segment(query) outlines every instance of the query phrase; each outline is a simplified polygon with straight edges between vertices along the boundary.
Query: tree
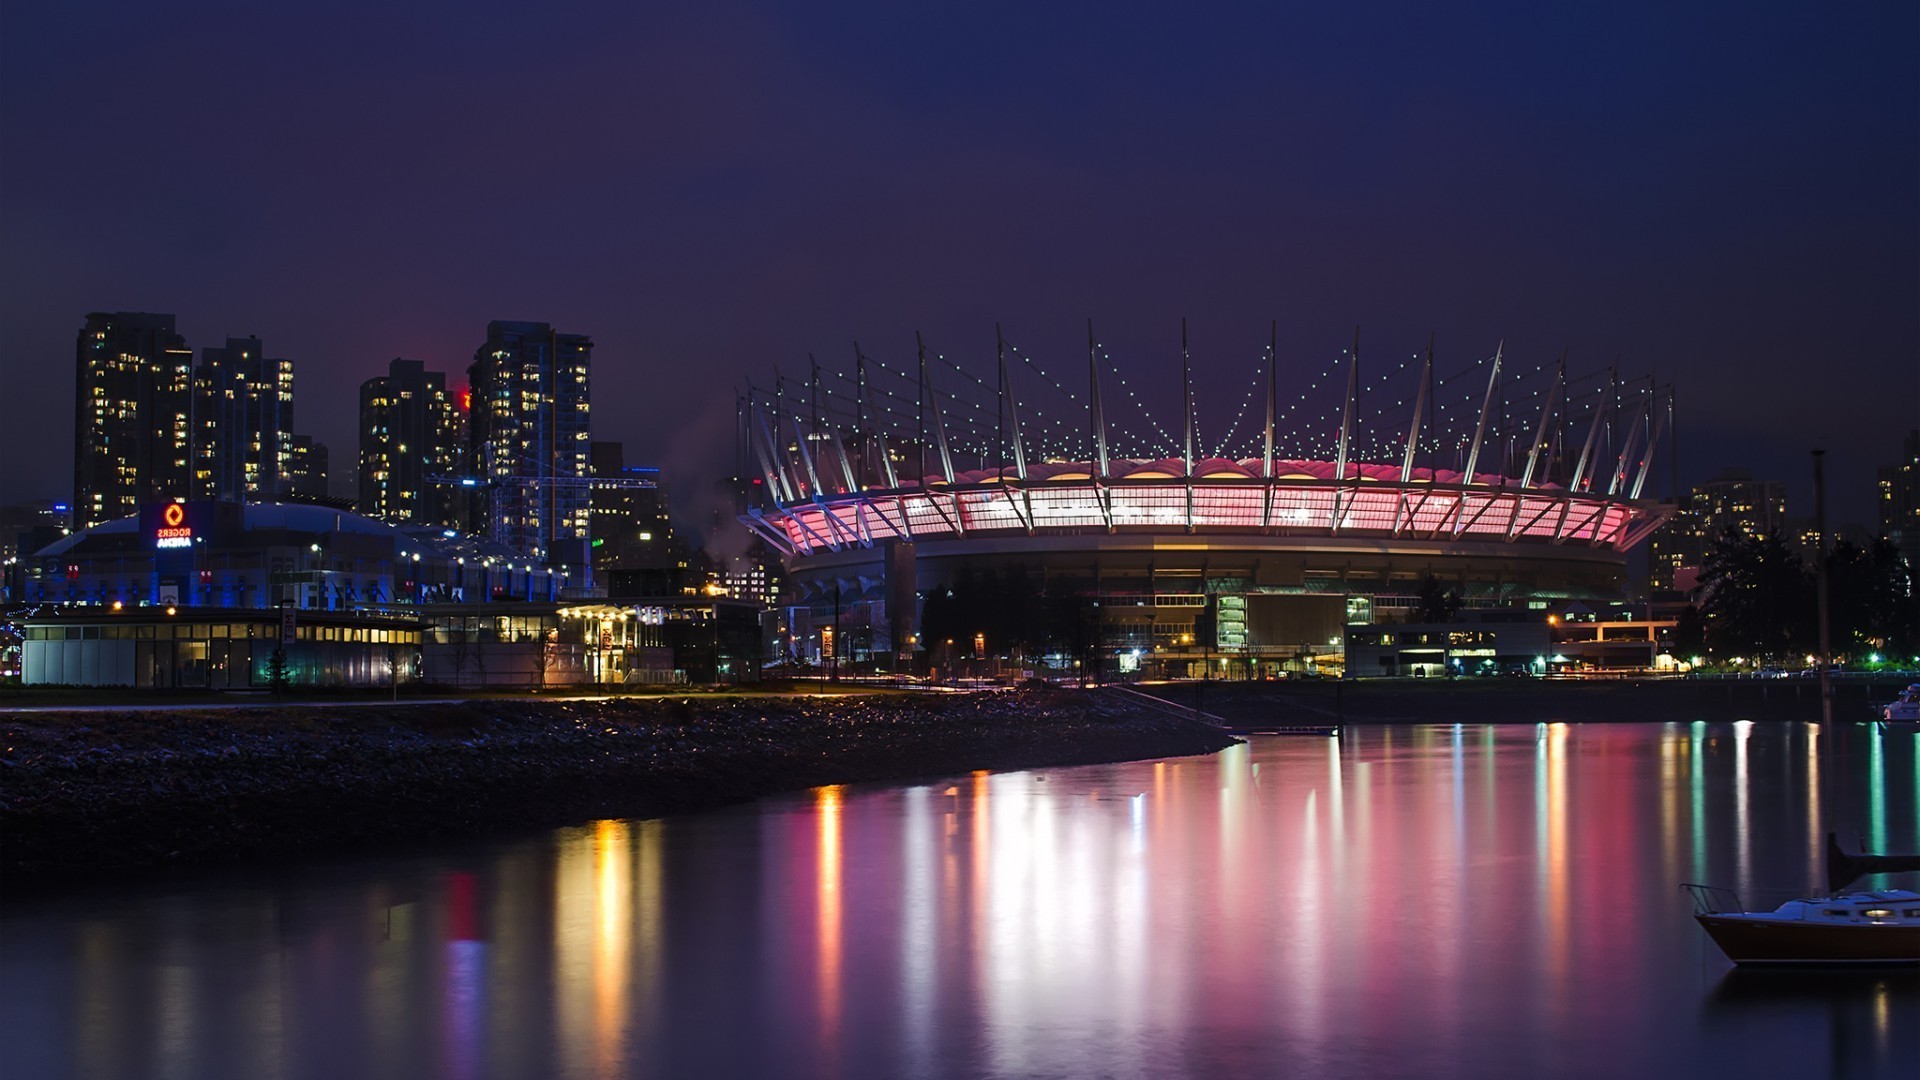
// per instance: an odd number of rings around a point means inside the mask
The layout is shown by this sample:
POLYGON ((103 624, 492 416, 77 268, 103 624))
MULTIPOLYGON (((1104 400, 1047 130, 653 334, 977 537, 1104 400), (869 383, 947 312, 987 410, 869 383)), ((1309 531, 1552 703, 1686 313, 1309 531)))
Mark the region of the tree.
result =
POLYGON ((1698 607, 1689 604, 1677 617, 1673 638, 1674 651, 1680 658, 1690 661, 1695 657, 1703 657, 1708 654, 1707 635, 1705 618, 1698 607))
POLYGON ((1898 549, 1883 538, 1865 549, 1844 540, 1835 545, 1828 558, 1831 636, 1835 655, 1862 662, 1871 654, 1910 655, 1916 626, 1916 598, 1912 592, 1910 571, 1898 549))
POLYGON ((1462 598, 1456 590, 1445 588, 1431 573, 1421 579, 1416 595, 1416 604, 1411 621, 1415 623, 1446 623, 1452 620, 1462 604, 1462 598))
POLYGON ((285 694, 289 685, 289 678, 287 657, 283 646, 276 646, 269 658, 268 669, 270 687, 275 694, 285 694))
POLYGON ((1771 659, 1808 655, 1818 650, 1813 574, 1775 531, 1759 537, 1730 527, 1711 542, 1701 573, 1707 651, 1718 660, 1736 657, 1771 659))
POLYGON ((558 631, 557 629, 535 634, 536 650, 534 654, 535 674, 535 687, 544 688, 546 684, 549 670, 554 666, 556 659, 555 652, 558 647, 558 631))

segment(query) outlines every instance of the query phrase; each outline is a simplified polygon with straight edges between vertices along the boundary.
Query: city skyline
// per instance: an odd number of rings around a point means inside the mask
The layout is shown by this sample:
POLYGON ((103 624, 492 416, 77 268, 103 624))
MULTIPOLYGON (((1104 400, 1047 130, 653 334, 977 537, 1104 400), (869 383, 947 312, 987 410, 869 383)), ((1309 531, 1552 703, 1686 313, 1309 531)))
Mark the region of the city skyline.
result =
MULTIPOLYGON (((210 8, 16 12, 0 77, 17 107, 2 120, 8 211, 0 355, 26 395, 64 398, 69 335, 87 310, 171 311, 194 348, 253 332, 301 366, 301 422, 345 470, 357 416, 350 391, 398 355, 457 372, 488 319, 534 318, 594 336, 598 437, 695 481, 699 463, 726 459, 734 389, 749 375, 817 353, 908 357, 914 332, 982 370, 999 320, 1045 362, 1066 369, 1087 316, 1131 353, 1117 360, 1171 383, 1180 317, 1190 316, 1201 388, 1226 397, 1278 318, 1282 359, 1308 371, 1337 355, 1359 323, 1376 357, 1414 353, 1435 333, 1441 356, 1462 363, 1506 342, 1511 355, 1650 370, 1680 387, 1682 487, 1736 465, 1782 481, 1806 504, 1809 447, 1826 444, 1836 519, 1871 521, 1873 469, 1892 460, 1920 408, 1920 208, 1920 81, 1905 50, 1914 14, 1891 5, 1853 13, 1747 12, 1734 24, 1703 11, 1238 13, 1183 24, 1116 13, 1092 27, 1042 13, 972 9, 836 19, 757 4, 642 15, 552 11, 536 24, 478 8, 459 21, 393 19, 368 36, 368 14, 349 5, 305 17, 268 11, 241 25, 210 8), (144 161, 135 171, 82 166, 102 143, 144 161), (504 51, 529 59, 511 80, 477 57, 504 51), (243 169, 201 166, 239 140, 250 148, 243 169), (232 77, 252 87, 245 105, 229 96, 232 77), (553 153, 523 154, 530 131, 553 153)), ((65 468, 31 448, 70 441, 64 410, 34 410, 6 425, 7 502, 63 495, 65 468)))

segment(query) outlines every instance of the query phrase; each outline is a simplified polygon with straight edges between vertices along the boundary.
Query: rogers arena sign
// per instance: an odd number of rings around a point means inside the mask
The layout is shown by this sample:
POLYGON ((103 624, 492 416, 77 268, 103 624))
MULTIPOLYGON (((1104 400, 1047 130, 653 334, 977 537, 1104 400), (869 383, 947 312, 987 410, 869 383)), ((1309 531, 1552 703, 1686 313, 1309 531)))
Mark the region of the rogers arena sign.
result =
POLYGON ((167 505, 162 511, 161 526, 155 530, 156 548, 182 548, 191 546, 193 535, 191 527, 187 524, 184 506, 176 503, 167 505))

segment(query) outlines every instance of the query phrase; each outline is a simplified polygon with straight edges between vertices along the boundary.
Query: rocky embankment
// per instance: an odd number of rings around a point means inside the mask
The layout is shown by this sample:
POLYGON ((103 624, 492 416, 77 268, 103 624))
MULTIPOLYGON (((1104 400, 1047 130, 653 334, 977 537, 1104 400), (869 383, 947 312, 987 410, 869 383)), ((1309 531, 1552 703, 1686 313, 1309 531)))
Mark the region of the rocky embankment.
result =
POLYGON ((1233 741, 1211 728, 1097 692, 1027 690, 995 694, 672 698, 576 702, 477 700, 458 703, 31 714, 0 716, 0 873, 10 888, 69 876, 268 859, 381 844, 410 844, 613 817, 655 816, 827 783, 915 779, 975 770, 1052 766, 1208 753, 1233 741))

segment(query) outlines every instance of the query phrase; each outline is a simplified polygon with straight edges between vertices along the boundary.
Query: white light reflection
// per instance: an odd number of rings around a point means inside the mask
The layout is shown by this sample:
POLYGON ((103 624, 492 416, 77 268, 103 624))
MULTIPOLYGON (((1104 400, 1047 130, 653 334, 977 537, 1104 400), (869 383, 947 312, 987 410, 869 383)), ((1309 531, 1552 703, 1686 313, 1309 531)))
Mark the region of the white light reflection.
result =
POLYGON ((1875 853, 1887 851, 1884 743, 1884 734, 1880 724, 1871 724, 1869 728, 1870 749, 1869 758, 1869 826, 1872 849, 1875 853))
POLYGON ((1691 881, 1702 882, 1706 880, 1705 799, 1705 763, 1704 744, 1706 723, 1697 719, 1692 724, 1692 738, 1689 748, 1689 773, 1691 804, 1691 818, 1692 860, 1691 881))
MULTIPOLYGON (((175 955, 157 968, 156 1007, 158 1076, 186 1078, 194 1074, 193 1056, 195 1036, 195 972, 185 958, 175 955)), ((185 934, 175 934, 168 942, 167 951, 176 954, 184 951, 181 944, 185 934)))
POLYGON ((815 790, 817 833, 816 862, 816 911, 817 915, 819 1038, 822 1062, 837 1062, 842 1015, 843 991, 841 980, 842 952, 842 824, 841 815, 843 788, 838 785, 826 785, 815 790))
POLYGON ((1750 820, 1750 790, 1748 766, 1748 743, 1754 724, 1749 720, 1739 720, 1734 723, 1736 752, 1735 767, 1737 889, 1743 900, 1752 896, 1752 862, 1750 820))
POLYGON ((1660 774, 1660 834, 1663 873, 1668 879, 1677 881, 1678 758, 1680 747, 1677 724, 1670 722, 1663 724, 1659 740, 1660 774))
POLYGON ((1454 833, 1456 852, 1464 858, 1466 843, 1465 828, 1466 818, 1464 790, 1463 724, 1455 723, 1452 728, 1451 740, 1452 775, 1451 782, 1453 801, 1454 833))
POLYGON ((1812 723, 1807 725, 1806 815, 1808 832, 1807 867, 1812 886, 1818 887, 1819 869, 1823 862, 1822 837, 1820 762, 1819 758, 1820 724, 1812 723))
POLYGON ((1297 868, 1294 908, 1300 918, 1296 930, 1280 953, 1291 960, 1291 985, 1311 989, 1293 998, 1288 1005, 1295 1027, 1301 1037, 1317 1043, 1324 1030, 1326 1006, 1325 995, 1315 991, 1329 984, 1325 968, 1329 934, 1324 903, 1325 875, 1317 827, 1317 791, 1310 788, 1305 802, 1300 864, 1297 868))
POLYGON ((1346 738, 1328 739, 1329 771, 1329 795, 1328 806, 1331 832, 1332 852, 1335 875, 1339 873, 1343 864, 1346 847, 1343 780, 1341 754, 1346 738))
POLYGON ((124 1044, 118 1036, 122 1022, 117 1005, 119 1000, 121 947, 116 927, 108 923, 89 920, 78 929, 77 972, 74 987, 75 1038, 73 1050, 79 1074, 91 1076, 115 1075, 125 1070, 118 1053, 124 1044))
POLYGON ((1567 740, 1570 726, 1562 721, 1550 725, 1546 742, 1547 774, 1547 909, 1550 966, 1556 976, 1553 985, 1557 999, 1569 989, 1570 961, 1570 866, 1568 834, 1567 740))
POLYGON ((912 1075, 928 1075, 933 1071, 935 994, 938 961, 937 916, 938 899, 935 890, 936 827, 929 790, 923 786, 910 787, 905 794, 902 926, 901 938, 904 993, 904 1041, 912 1075))

